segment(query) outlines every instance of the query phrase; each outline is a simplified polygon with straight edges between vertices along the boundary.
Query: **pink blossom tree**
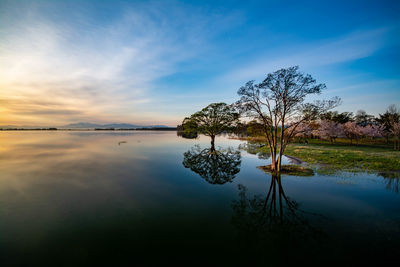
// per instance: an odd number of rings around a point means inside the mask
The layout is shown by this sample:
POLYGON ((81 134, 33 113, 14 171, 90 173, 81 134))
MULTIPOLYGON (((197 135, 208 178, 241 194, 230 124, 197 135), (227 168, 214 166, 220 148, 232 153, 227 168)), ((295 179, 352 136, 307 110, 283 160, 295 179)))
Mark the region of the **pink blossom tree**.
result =
POLYGON ((350 139, 352 145, 354 139, 358 140, 359 137, 362 136, 362 127, 358 125, 354 122, 347 122, 342 126, 343 128, 343 132, 345 136, 349 139, 350 139))
POLYGON ((313 128, 308 124, 310 123, 303 122, 295 126, 293 125, 289 127, 288 132, 292 133, 292 137, 303 138, 307 143, 307 138, 311 137, 311 136, 313 132, 313 128))
MULTIPOLYGON (((391 131, 395 138, 397 137, 398 141, 397 149, 400 151, 400 122, 394 122, 392 126, 392 127, 391 131)), ((396 141, 394 141, 394 149, 396 149, 396 141)))
POLYGON ((343 127, 341 124, 331 121, 321 121, 321 122, 317 131, 316 132, 320 137, 325 139, 329 139, 331 143, 335 143, 334 142, 336 138, 345 136, 344 134, 343 127))
POLYGON ((368 125, 364 127, 363 126, 362 131, 364 136, 369 137, 373 140, 375 140, 375 138, 381 137, 384 135, 382 134, 384 130, 382 126, 374 125, 368 125))

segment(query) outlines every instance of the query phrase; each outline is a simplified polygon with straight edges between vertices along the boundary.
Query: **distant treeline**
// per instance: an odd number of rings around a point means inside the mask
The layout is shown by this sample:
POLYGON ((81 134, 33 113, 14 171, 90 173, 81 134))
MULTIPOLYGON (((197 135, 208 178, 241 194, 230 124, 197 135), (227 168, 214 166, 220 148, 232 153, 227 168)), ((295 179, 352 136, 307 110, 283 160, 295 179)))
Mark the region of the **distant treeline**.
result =
MULTIPOLYGON (((355 115, 351 112, 344 112, 340 113, 336 111, 330 111, 319 114, 315 119, 306 121, 296 125, 286 124, 284 129, 289 129, 293 134, 291 140, 297 139, 297 141, 302 140, 306 142, 308 138, 314 139, 314 138, 330 140, 333 144, 337 138, 342 138, 349 139, 351 143, 357 143, 364 139, 369 139, 374 141, 383 137, 388 144, 391 138, 394 143, 394 149, 400 150, 400 110, 394 105, 390 105, 384 113, 377 116, 370 115, 363 110, 358 110, 355 115)), ((248 122, 242 121, 235 125, 232 133, 240 137, 265 137, 264 126, 262 122, 258 120, 253 120, 248 122)), ((198 135, 195 125, 191 125, 190 122, 177 126, 177 134, 185 138, 197 138, 198 135)), ((277 131, 278 135, 282 130, 278 126, 277 131)))
POLYGON ((177 129, 177 127, 152 127, 148 128, 144 127, 145 128, 95 128, 94 130, 98 131, 99 130, 114 131, 112 130, 123 131, 138 131, 136 130, 143 131, 149 130, 154 131, 176 131, 177 129))
POLYGON ((61 129, 55 128, 0 128, 0 131, 53 131, 57 130, 66 131, 83 131, 81 130, 88 131, 139 131, 168 131, 175 131, 178 129, 175 127, 153 127, 149 128, 105 128, 85 129, 73 129, 59 128, 61 129))
POLYGON ((0 128, 0 131, 51 131, 58 130, 57 128, 0 128))

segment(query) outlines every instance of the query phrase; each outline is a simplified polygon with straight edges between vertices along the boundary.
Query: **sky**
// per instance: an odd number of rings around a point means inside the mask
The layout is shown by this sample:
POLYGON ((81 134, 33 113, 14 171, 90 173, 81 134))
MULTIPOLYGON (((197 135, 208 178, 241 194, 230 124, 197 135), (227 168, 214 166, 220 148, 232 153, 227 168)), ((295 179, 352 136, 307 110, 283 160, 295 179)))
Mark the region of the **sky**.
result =
POLYGON ((214 102, 234 103, 238 99, 237 90, 249 80, 262 81, 268 73, 297 64, 302 72, 310 74, 320 83, 325 83, 327 87, 317 99, 326 99, 339 96, 343 103, 335 110, 355 112, 361 108, 374 116, 383 113, 390 104, 400 104, 400 1, 280 1, 276 0, 252 1, 77 1, 46 1, 0 0, 0 125, 51 126, 80 122, 107 123, 161 124, 175 127, 185 117, 214 102))

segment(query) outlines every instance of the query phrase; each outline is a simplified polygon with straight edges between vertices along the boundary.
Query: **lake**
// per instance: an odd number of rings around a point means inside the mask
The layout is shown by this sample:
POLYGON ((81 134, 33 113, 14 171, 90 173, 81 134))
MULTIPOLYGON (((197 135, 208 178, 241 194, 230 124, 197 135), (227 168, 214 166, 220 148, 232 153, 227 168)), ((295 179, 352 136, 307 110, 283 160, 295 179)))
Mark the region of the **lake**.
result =
POLYGON ((316 174, 309 177, 282 175, 278 177, 265 173, 256 166, 266 165, 266 160, 240 149, 246 142, 219 136, 216 141, 217 153, 209 154, 210 140, 202 135, 199 139, 184 139, 169 131, 2 131, 0 135, 0 260, 2 266, 31 266, 35 265, 68 266, 104 264, 111 266, 143 264, 177 264, 240 265, 298 263, 333 263, 370 261, 388 262, 396 258, 400 245, 400 195, 398 191, 399 180, 366 173, 331 175, 316 174))

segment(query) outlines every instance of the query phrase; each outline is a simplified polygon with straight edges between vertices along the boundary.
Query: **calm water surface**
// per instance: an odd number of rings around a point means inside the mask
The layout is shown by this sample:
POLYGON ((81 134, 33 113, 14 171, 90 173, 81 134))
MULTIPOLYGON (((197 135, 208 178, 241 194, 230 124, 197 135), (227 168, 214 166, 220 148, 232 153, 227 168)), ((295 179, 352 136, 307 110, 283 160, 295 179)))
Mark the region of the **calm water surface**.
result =
POLYGON ((400 197, 397 193, 399 180, 368 174, 317 175, 310 177, 287 176, 273 177, 256 168, 267 161, 237 148, 245 142, 219 137, 216 142, 219 151, 215 154, 209 154, 209 140, 205 137, 195 140, 182 139, 173 132, 34 132, 19 132, 0 132, 0 265, 5 266, 31 266, 35 265, 68 266, 102 264, 111 266, 162 263, 207 263, 212 265, 229 264, 263 264, 278 265, 289 262, 325 263, 378 260, 382 263, 396 259, 400 243, 400 197))

